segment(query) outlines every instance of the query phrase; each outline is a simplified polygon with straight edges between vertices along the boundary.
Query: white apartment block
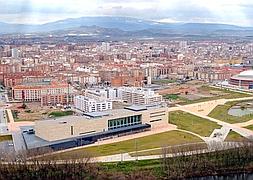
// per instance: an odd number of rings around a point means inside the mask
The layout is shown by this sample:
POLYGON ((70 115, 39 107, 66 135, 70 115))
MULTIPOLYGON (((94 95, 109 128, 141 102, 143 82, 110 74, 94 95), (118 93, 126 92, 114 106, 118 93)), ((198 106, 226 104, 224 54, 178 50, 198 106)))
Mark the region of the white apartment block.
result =
POLYGON ((121 97, 122 101, 124 101, 128 103, 139 105, 157 104, 159 104, 161 103, 163 99, 162 100, 162 95, 160 95, 154 92, 153 90, 145 88, 127 87, 121 87, 120 89, 121 93, 121 97))
POLYGON ((103 89, 89 89, 85 91, 85 96, 86 96, 93 99, 98 100, 109 100, 113 101, 117 100, 121 100, 121 90, 120 92, 118 88, 107 88, 103 89))
POLYGON ((104 100, 97 100, 80 95, 74 97, 74 104, 75 108, 84 112, 92 112, 103 111, 107 110, 112 109, 112 101, 104 100))
POLYGON ((147 88, 125 87, 120 87, 118 88, 114 88, 96 89, 92 89, 86 90, 85 95, 90 98, 98 100, 107 100, 116 101, 118 100, 133 104, 139 105, 158 104, 162 103, 163 100, 162 95, 160 95, 152 90, 147 88))

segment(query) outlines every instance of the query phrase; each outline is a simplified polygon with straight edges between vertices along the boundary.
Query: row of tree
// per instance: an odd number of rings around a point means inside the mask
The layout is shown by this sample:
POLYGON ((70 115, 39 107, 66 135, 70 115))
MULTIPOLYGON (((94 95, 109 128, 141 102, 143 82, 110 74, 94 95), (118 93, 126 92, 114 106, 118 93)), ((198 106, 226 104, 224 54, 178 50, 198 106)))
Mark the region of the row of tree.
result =
POLYGON ((213 176, 219 174, 235 173, 244 172, 253 172, 253 144, 250 142, 239 143, 235 143, 221 149, 220 144, 217 144, 217 148, 210 152, 203 153, 203 151, 197 151, 193 154, 189 154, 186 150, 184 151, 178 151, 174 148, 174 156, 170 157, 166 156, 168 150, 165 147, 163 150, 163 156, 161 166, 164 177, 169 178, 180 178, 200 176, 213 176))
MULTIPOLYGON (((166 147, 162 148, 162 158, 158 162, 157 166, 159 170, 159 173, 154 173, 154 167, 148 165, 145 168, 145 163, 142 163, 144 167, 143 168, 135 167, 131 168, 136 170, 124 171, 118 168, 119 164, 115 163, 113 169, 106 169, 103 163, 91 163, 91 158, 90 154, 80 160, 64 160, 62 161, 50 159, 36 158, 31 159, 24 153, 14 157, 6 154, 0 154, 1 159, 0 164, 0 179, 47 179, 119 179, 148 179, 183 179, 187 177, 206 176, 229 173, 248 172, 253 172, 253 144, 249 142, 245 143, 228 145, 221 150, 221 146, 217 144, 218 151, 214 148, 211 152, 205 151, 201 148, 197 151, 191 146, 182 148, 174 147, 176 148, 169 147, 171 148, 166 147)), ((121 165, 128 162, 119 162, 121 165)))

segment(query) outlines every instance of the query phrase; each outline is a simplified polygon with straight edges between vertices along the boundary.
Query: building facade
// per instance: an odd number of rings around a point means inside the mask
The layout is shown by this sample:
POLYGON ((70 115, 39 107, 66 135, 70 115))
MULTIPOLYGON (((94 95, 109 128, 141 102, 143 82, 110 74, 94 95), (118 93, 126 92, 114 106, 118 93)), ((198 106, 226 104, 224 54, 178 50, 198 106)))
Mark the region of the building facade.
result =
POLYGON ((253 70, 247 70, 249 71, 244 71, 239 74, 234 76, 230 78, 229 84, 235 86, 239 88, 248 89, 253 89, 253 70))
POLYGON ((102 100, 108 99, 112 101, 123 101, 132 104, 140 105, 157 104, 161 104, 163 100, 162 95, 160 95, 152 90, 147 88, 127 87, 120 87, 116 88, 95 89, 86 90, 86 96, 95 99, 104 99, 102 100))
POLYGON ((112 101, 106 100, 97 100, 80 95, 74 97, 74 104, 75 108, 84 112, 92 112, 103 111, 107 110, 112 109, 112 101))
POLYGON ((73 88, 69 85, 65 83, 60 83, 48 81, 49 82, 32 83, 14 86, 12 89, 12 96, 14 100, 29 102, 41 102, 41 105, 54 105, 58 104, 65 105, 69 103, 73 102, 73 88))
POLYGON ((63 117, 61 118, 43 121, 35 121, 35 135, 47 141, 57 141, 70 138, 86 135, 92 136, 98 133, 106 133, 111 131, 122 130, 128 128, 131 133, 131 127, 142 126, 148 125, 155 126, 156 123, 168 123, 168 111, 167 107, 154 107, 136 106, 132 106, 125 109, 110 110, 108 111, 87 113, 82 116, 63 117))

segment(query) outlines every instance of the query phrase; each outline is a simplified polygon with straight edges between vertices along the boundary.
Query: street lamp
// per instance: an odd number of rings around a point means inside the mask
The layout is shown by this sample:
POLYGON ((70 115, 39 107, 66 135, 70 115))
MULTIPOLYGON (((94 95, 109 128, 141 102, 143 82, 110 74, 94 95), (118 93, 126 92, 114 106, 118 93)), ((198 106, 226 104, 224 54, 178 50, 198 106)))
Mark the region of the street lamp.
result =
POLYGON ((135 151, 136 161, 138 161, 137 148, 137 139, 135 139, 135 151))

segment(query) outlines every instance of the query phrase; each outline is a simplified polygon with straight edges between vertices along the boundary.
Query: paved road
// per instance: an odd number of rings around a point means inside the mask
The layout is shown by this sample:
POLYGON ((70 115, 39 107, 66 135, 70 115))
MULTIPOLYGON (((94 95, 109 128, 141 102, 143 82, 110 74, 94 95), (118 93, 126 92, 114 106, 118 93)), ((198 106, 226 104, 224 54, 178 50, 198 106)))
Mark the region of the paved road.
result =
POLYGON ((239 127, 244 127, 248 126, 253 125, 253 120, 251 120, 246 122, 233 124, 239 127))
POLYGON ((25 142, 24 141, 20 127, 23 126, 29 126, 34 125, 34 122, 30 122, 26 121, 22 122, 15 122, 10 109, 7 109, 6 111, 9 119, 8 128, 10 132, 12 135, 13 140, 14 148, 16 152, 21 152, 25 150, 26 150, 25 142))
POLYGON ((5 113, 5 100, 4 93, 1 92, 0 95, 0 134, 4 134, 8 133, 7 119, 5 113))
MULTIPOLYGON (((128 154, 130 153, 125 153, 121 154, 111 155, 107 156, 103 156, 95 158, 92 159, 93 162, 111 162, 128 161, 141 160, 158 159, 163 158, 164 155, 153 155, 143 156, 133 157, 128 154)), ((224 142, 225 143, 214 144, 213 149, 206 149, 194 151, 185 152, 185 153, 180 152, 180 153, 167 154, 166 157, 172 157, 186 155, 191 155, 203 153, 211 152, 219 150, 231 149, 232 148, 243 146, 245 145, 244 143, 240 143, 236 142, 232 143, 224 142)), ((57 161, 60 162, 62 161, 57 161)), ((133 151, 132 153, 134 153, 133 151)))
POLYGON ((8 126, 13 138, 14 147, 16 152, 21 152, 25 150, 26 150, 25 142, 24 141, 22 134, 22 132, 20 128, 22 126, 33 126, 34 124, 34 122, 25 121, 23 122, 13 122, 8 124, 8 126))

